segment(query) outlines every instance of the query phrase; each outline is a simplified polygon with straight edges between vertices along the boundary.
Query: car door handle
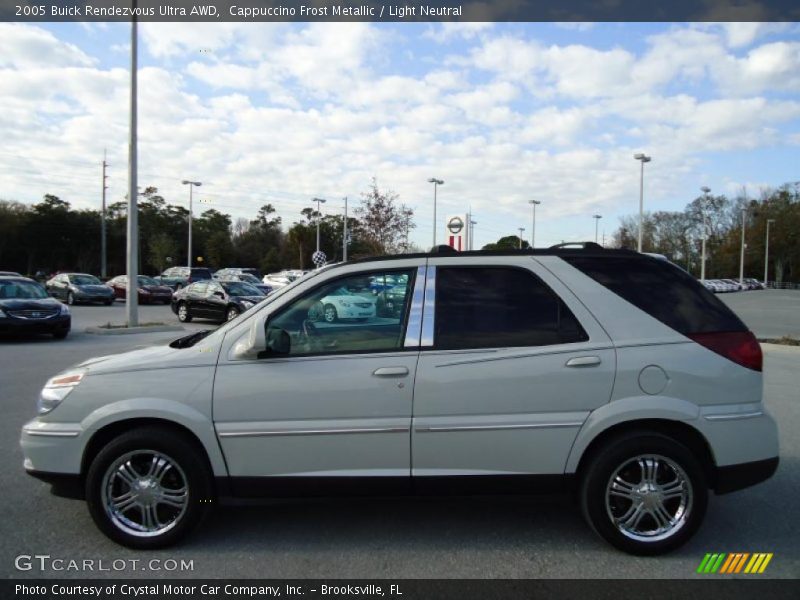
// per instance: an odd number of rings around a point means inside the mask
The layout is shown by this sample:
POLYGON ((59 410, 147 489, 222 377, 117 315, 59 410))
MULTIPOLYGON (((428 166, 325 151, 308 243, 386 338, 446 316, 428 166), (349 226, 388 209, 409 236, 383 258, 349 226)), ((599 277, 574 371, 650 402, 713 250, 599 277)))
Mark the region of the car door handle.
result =
POLYGON ((380 377, 403 377, 408 375, 410 373, 406 367, 384 367, 376 369, 373 373, 373 376, 380 377))
POLYGON ((566 367, 582 367, 599 365, 601 361, 600 357, 596 356, 585 356, 581 357, 577 357, 569 359, 566 363, 566 367))

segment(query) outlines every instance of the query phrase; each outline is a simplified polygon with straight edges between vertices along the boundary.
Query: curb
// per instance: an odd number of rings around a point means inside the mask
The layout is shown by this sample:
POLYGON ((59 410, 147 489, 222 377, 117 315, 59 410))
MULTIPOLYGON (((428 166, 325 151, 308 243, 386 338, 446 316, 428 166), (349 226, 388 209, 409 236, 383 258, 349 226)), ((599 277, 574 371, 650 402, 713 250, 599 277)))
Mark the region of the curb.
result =
POLYGON ((185 331, 184 327, 173 325, 161 325, 159 326, 122 327, 111 328, 97 327, 87 327, 85 330, 86 333, 100 335, 120 335, 135 334, 157 332, 170 332, 185 331))

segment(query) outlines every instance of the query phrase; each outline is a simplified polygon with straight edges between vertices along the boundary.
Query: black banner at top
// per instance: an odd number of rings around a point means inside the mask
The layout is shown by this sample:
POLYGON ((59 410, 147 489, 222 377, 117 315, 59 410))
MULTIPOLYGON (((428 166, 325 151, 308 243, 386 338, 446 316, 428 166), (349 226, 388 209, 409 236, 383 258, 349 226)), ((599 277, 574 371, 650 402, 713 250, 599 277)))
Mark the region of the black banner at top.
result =
POLYGON ((481 0, 230 0, 0 0, 0 21, 22 22, 95 21, 131 21, 134 17, 141 22, 211 22, 224 21, 255 22, 331 22, 352 21, 391 22, 431 22, 440 21, 463 22, 663 22, 667 21, 730 22, 800 21, 800 2, 793 0, 481 0))

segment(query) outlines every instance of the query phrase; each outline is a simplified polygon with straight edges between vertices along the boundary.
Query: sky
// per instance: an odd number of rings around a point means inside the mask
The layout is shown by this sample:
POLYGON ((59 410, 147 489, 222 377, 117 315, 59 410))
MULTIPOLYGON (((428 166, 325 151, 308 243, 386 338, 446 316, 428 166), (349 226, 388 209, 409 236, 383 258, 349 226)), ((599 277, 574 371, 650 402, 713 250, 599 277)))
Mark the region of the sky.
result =
MULTIPOLYGON (((632 156, 641 151, 652 157, 644 171, 645 210, 681 210, 708 185, 713 193, 758 195, 760 190, 800 179, 800 25, 793 23, 512 23, 508 24, 390 23, 144 23, 139 26, 139 186, 156 186, 168 202, 188 207, 187 179, 203 182, 195 195, 196 213, 210 207, 236 217, 253 218, 261 205, 271 202, 288 226, 315 197, 327 198, 323 213, 341 213, 346 195, 352 208, 375 176, 381 190, 393 190, 416 214, 411 241, 427 249, 433 237, 433 176, 446 182, 438 188, 438 242, 443 241, 446 216, 473 211, 476 248, 524 227, 526 240, 531 236, 531 200, 537 199, 536 246, 595 238, 594 214, 600 214, 599 233, 609 238, 623 216, 638 213, 640 165, 632 156)), ((78 208, 100 208, 101 162, 108 153, 108 203, 122 200, 127 190, 130 24, 105 23, 0 24, 0 197, 34 204, 49 192, 78 208)))

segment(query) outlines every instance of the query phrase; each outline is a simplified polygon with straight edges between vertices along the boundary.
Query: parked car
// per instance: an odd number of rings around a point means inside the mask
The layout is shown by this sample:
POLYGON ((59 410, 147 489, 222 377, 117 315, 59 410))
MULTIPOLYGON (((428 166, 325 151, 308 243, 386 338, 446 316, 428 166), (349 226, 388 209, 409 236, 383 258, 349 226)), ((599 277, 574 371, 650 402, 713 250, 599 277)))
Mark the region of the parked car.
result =
POLYGON ((22 427, 21 442, 26 472, 54 484, 54 492, 85 496, 94 521, 109 538, 133 548, 150 549, 175 543, 201 522, 203 515, 225 497, 328 495, 338 493, 451 494, 572 490, 586 519, 597 534, 622 551, 650 555, 671 551, 690 539, 703 522, 710 491, 723 494, 769 479, 779 465, 777 428, 763 401, 762 354, 756 338, 725 304, 679 268, 632 251, 599 249, 587 244, 584 248, 525 251, 412 254, 346 263, 316 270, 213 331, 195 332, 170 344, 87 360, 47 381, 39 399, 39 416, 22 427), (360 322, 330 324, 312 319, 320 303, 338 290, 367 290, 370 278, 406 275, 408 289, 399 318, 373 317, 360 322))
POLYGON ((71 305, 79 303, 102 303, 106 305, 111 305, 115 298, 113 290, 104 284, 95 276, 83 273, 59 273, 45 283, 46 289, 50 295, 71 305))
POLYGON ((376 299, 369 296, 356 294, 344 286, 333 290, 327 295, 321 298, 316 308, 317 320, 323 320, 330 323, 348 319, 365 320, 376 316, 376 299))
POLYGON ((214 274, 214 278, 218 278, 222 276, 233 275, 239 275, 245 273, 250 275, 260 280, 262 276, 259 269, 248 267, 227 267, 229 268, 218 269, 214 274))
POLYGON ((738 280, 730 279, 722 279, 721 281, 728 286, 728 291, 741 291, 746 288, 741 284, 740 284, 738 280))
POLYGON ((214 279, 220 281, 238 281, 246 283, 260 290, 263 294, 267 295, 273 291, 272 287, 264 283, 259 279, 253 275, 248 273, 232 273, 220 275, 215 273, 214 279))
POLYGON ((202 281, 191 284, 185 288, 174 293, 172 298, 171 305, 173 311, 181 322, 190 322, 194 318, 203 318, 221 321, 233 319, 243 312, 265 299, 266 295, 256 288, 246 283, 240 282, 216 281, 202 281))
POLYGON ((177 291, 196 281, 212 280, 212 274, 210 269, 202 267, 171 267, 166 270, 159 276, 153 278, 159 285, 163 285, 177 291))
MULTIPOLYGON (((171 288, 165 285, 160 285, 156 280, 148 276, 140 275, 137 277, 138 285, 138 302, 142 304, 153 304, 157 303, 170 304, 173 292, 171 288)), ((109 280, 107 284, 114 292, 116 298, 126 299, 127 295, 127 289, 128 275, 120 275, 109 280)))
POLYGON ((745 278, 744 281, 745 284, 749 290, 761 290, 765 289, 764 284, 760 281, 754 278, 745 278))
POLYGON ((0 276, 22 277, 24 277, 19 273, 11 271, 0 271, 0 276))
POLYGON ((293 279, 290 279, 287 275, 279 273, 274 273, 265 275, 262 280, 264 284, 270 286, 273 290, 281 288, 286 286, 292 283, 293 279))
POLYGON ((59 339, 65 338, 71 329, 71 315, 68 307, 48 295, 46 289, 39 283, 31 279, 20 276, 9 276, 1 275, 0 280, 0 333, 48 333, 59 339))

